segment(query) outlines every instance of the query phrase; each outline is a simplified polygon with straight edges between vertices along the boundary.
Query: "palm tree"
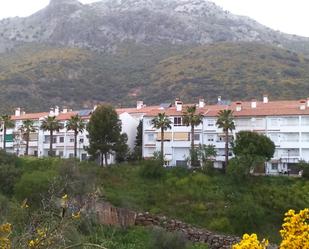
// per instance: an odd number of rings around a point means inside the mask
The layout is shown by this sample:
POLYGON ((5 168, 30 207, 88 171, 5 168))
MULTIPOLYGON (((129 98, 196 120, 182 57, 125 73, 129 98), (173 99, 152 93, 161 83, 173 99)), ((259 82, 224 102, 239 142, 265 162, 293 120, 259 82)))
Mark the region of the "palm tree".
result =
POLYGON ((1 116, 1 121, 3 128, 2 126, 3 132, 3 150, 6 150, 6 133, 8 128, 14 128, 15 126, 15 125, 14 121, 11 120, 11 116, 5 114, 1 116))
POLYGON ((56 116, 48 116, 42 121, 41 128, 42 129, 45 131, 47 131, 47 129, 50 133, 50 141, 49 156, 52 156, 53 154, 53 135, 54 131, 59 131, 62 127, 62 125, 59 120, 56 119, 56 116))
POLYGON ((197 113, 197 109, 195 105, 191 106, 189 106, 187 107, 185 112, 183 112, 183 124, 187 126, 191 126, 191 166, 194 166, 198 164, 197 159, 197 157, 195 156, 194 137, 195 132, 194 128, 203 122, 203 115, 199 113, 197 113))
POLYGON ((154 128, 162 130, 161 131, 161 146, 160 157, 163 165, 164 161, 164 131, 168 129, 171 129, 171 120, 167 117, 165 113, 159 113, 156 117, 151 120, 152 124, 154 128))
POLYGON ((71 117, 69 121, 67 122, 66 126, 67 130, 71 130, 74 131, 74 156, 76 159, 77 155, 77 137, 79 132, 81 133, 83 132, 85 128, 85 124, 81 117, 77 114, 77 115, 71 117))
POLYGON ((29 119, 25 120, 24 119, 22 126, 18 129, 21 131, 23 138, 26 142, 26 144, 25 155, 28 155, 29 147, 30 133, 36 131, 36 129, 34 125, 34 121, 29 119))
POLYGON ((217 117, 218 118, 216 124, 219 128, 222 128, 225 135, 225 164, 223 168, 224 173, 228 164, 229 143, 229 131, 231 131, 231 132, 235 129, 235 125, 234 121, 233 112, 232 110, 220 110, 217 117))

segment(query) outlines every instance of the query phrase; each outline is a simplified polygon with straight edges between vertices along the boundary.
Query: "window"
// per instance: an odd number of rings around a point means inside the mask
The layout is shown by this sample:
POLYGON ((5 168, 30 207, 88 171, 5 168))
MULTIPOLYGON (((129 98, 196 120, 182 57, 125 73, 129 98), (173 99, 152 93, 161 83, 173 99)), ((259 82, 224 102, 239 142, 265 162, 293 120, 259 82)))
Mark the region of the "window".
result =
POLYGON ((57 137, 53 137, 53 143, 57 143, 57 137))
POLYGON ((74 154, 73 153, 69 153, 69 158, 73 158, 74 156, 74 154))
POLYGON ((44 143, 49 143, 50 139, 50 136, 49 135, 45 135, 44 138, 44 143))
POLYGON ((173 141, 187 141, 191 140, 189 138, 189 133, 187 132, 175 132, 174 135, 173 139, 175 140, 173 141))
POLYGON ((199 141, 200 139, 200 134, 194 134, 194 141, 199 141))
POLYGON ((180 117, 174 117, 174 126, 182 126, 182 118, 180 117))
POLYGON ((176 160, 176 166, 181 167, 187 167, 187 161, 185 160, 176 160))
POLYGON ((70 140, 70 143, 74 142, 74 137, 70 137, 69 142, 70 140))
POLYGON ((48 151, 48 155, 51 156, 55 156, 56 155, 56 151, 52 150, 54 151, 48 151))
POLYGON ((59 151, 59 157, 61 157, 62 158, 64 154, 63 151, 59 151))
POLYGON ((60 137, 59 140, 60 143, 64 143, 64 137, 60 137))
POLYGON ((215 125, 215 120, 211 119, 207 120, 207 126, 210 127, 214 127, 215 125))
POLYGON ((164 161, 164 166, 166 167, 170 166, 170 161, 164 161))
POLYGON ((38 156, 38 151, 36 149, 34 152, 34 156, 38 157, 36 156, 38 156))
POLYGON ((37 141, 38 139, 38 133, 30 133, 29 136, 29 141, 37 141))
POLYGON ((148 142, 154 142, 155 138, 154 140, 154 134, 148 134, 147 137, 148 142))
POLYGON ((13 139, 13 134, 6 134, 5 137, 5 141, 8 142, 13 142, 14 138, 13 139))
POLYGON ((80 138, 79 143, 82 143, 80 144, 84 143, 84 139, 82 138, 80 138))
POLYGON ((271 165, 271 169, 274 170, 278 170, 278 163, 272 163, 271 165))

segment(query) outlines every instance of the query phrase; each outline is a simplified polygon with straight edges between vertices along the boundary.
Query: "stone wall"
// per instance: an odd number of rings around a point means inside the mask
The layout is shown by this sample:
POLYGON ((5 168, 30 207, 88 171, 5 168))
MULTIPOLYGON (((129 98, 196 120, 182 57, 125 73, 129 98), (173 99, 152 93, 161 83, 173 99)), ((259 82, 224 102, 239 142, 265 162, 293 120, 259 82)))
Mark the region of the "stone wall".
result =
MULTIPOLYGON (((112 225, 124 227, 132 226, 136 225, 141 226, 146 226, 161 227, 167 231, 174 232, 181 232, 189 241, 196 242, 207 243, 211 249, 228 249, 232 248, 232 245, 240 241, 240 238, 236 236, 230 236, 217 233, 209 231, 208 230, 195 227, 175 219, 170 219, 164 216, 160 216, 149 214, 148 212, 142 213, 137 213, 133 211, 127 209, 121 208, 117 208, 107 202, 103 201, 89 201, 87 210, 90 211, 90 210, 96 214, 99 222, 106 225, 112 225)), ((278 248, 277 246, 272 245, 267 248, 272 249, 278 248)))
POLYGON ((193 242, 198 242, 207 243, 211 249, 228 249, 232 247, 232 245, 240 241, 240 237, 232 236, 222 235, 203 229, 197 228, 180 221, 173 219, 169 219, 164 216, 158 216, 152 215, 148 213, 138 213, 136 217, 135 224, 143 226, 158 226, 163 228, 168 231, 173 232, 177 231, 182 233, 187 239, 193 242))

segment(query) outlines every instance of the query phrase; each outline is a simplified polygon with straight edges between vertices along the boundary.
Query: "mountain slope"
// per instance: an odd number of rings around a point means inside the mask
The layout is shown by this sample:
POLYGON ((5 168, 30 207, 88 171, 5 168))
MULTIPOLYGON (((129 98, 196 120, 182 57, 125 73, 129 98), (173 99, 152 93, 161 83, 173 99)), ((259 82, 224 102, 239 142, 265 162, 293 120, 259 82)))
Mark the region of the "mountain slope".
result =
POLYGON ((74 107, 91 107, 98 102, 110 102, 117 105, 126 104, 133 104, 141 96, 142 92, 147 92, 146 87, 150 85, 150 76, 152 68, 160 61, 165 58, 178 53, 184 47, 146 47, 133 44, 127 44, 123 45, 113 55, 109 54, 98 54, 85 49, 35 44, 31 44, 18 47, 9 53, 2 54, 0 62, 0 104, 0 111, 9 110, 15 107, 20 106, 33 111, 45 110, 54 105, 64 105, 74 107))
POLYGON ((89 107, 98 102, 109 102, 118 106, 133 105, 137 99, 143 99, 147 104, 167 101, 171 101, 176 97, 180 97, 185 101, 195 101, 200 96, 205 97, 207 101, 215 101, 218 95, 234 100, 245 99, 260 96, 267 91, 273 99, 288 98, 304 98, 308 96, 309 67, 309 60, 305 57, 290 51, 261 44, 245 43, 221 43, 216 45, 208 45, 196 48, 172 47, 145 47, 132 44, 123 45, 112 55, 102 55, 79 48, 52 47, 39 45, 18 47, 14 52, 4 54, 0 63, 0 103, 6 103, 0 106, 0 110, 10 110, 14 107, 19 106, 38 111, 47 109, 55 104, 76 107, 89 107))
POLYGON ((158 93, 154 98, 164 100, 173 93, 175 97, 180 96, 187 100, 192 100, 192 97, 204 96, 207 100, 211 100, 215 101, 216 96, 222 95, 233 100, 256 98, 264 93, 269 93, 273 99, 277 99, 306 98, 309 94, 308 90, 309 72, 309 59, 294 52, 261 44, 251 43, 240 43, 236 44, 228 43, 223 43, 219 44, 204 46, 192 49, 181 55, 172 57, 161 62, 155 69, 152 75, 152 92, 158 93))
POLYGON ((0 21, 0 111, 7 111, 18 105, 34 111, 45 110, 54 105, 67 105, 77 108, 90 106, 98 102, 110 102, 118 106, 132 104, 138 99, 144 99, 147 104, 173 100, 176 96, 191 101, 202 95, 209 101, 214 101, 218 95, 234 100, 255 97, 267 92, 274 98, 300 98, 308 96, 309 62, 305 56, 309 54, 309 39, 285 34, 271 30, 249 18, 234 15, 206 0, 105 0, 85 6, 76 0, 52 0, 47 7, 26 18, 9 18, 0 21), (306 55, 297 54, 287 49, 298 51, 306 55))

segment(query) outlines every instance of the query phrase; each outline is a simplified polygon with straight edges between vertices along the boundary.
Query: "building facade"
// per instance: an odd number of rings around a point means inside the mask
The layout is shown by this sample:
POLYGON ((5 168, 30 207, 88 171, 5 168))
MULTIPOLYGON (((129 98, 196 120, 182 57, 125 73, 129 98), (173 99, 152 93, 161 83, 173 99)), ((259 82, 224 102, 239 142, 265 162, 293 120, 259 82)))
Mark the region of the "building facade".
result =
MULTIPOLYGON (((139 100, 135 108, 120 108, 116 109, 122 124, 122 132, 128 134, 128 145, 130 149, 134 149, 137 127, 141 121, 143 125, 143 157, 147 159, 153 157, 154 153, 160 151, 161 136, 160 131, 154 128, 151 120, 160 113, 165 113, 172 122, 171 128, 164 133, 164 157, 166 166, 187 166, 191 142, 193 138, 195 146, 201 145, 214 145, 218 154, 214 160, 214 165, 218 168, 222 167, 225 157, 225 136, 222 130, 216 124, 219 111, 226 109, 232 110, 236 128, 231 134, 229 139, 233 139, 239 131, 253 131, 268 136, 275 144, 276 148, 274 156, 265 166, 263 174, 277 174, 298 173, 297 164, 300 160, 309 161, 309 100, 283 101, 270 101, 265 95, 261 101, 254 100, 247 102, 235 102, 227 104, 220 101, 215 105, 207 105, 202 98, 196 104, 197 112, 203 114, 203 122, 195 128, 194 138, 191 137, 191 128, 183 125, 183 113, 190 104, 186 105, 179 100, 172 104, 167 102, 157 106, 146 106, 139 100)), ((7 130, 6 138, 1 130, 0 134, 0 148, 3 148, 3 139, 6 139, 6 151, 24 156, 26 146, 20 130, 23 120, 29 119, 33 120, 37 130, 30 134, 29 155, 40 157, 48 156, 50 139, 49 131, 43 131, 40 127, 43 120, 48 116, 54 116, 65 126, 67 121, 76 114, 80 115, 87 124, 94 109, 74 111, 66 109, 60 110, 57 106, 48 112, 36 113, 23 113, 19 107, 11 117, 15 124, 15 128, 7 130)), ((74 157, 74 133, 64 128, 55 133, 53 139, 53 150, 55 155, 64 158, 74 157)), ((86 160, 89 156, 85 148, 89 145, 88 134, 86 130, 77 136, 77 155, 80 160, 86 160)), ((109 164, 114 162, 114 155, 110 154, 108 160, 109 164)), ((233 157, 232 151, 228 157, 233 157)))
MULTIPOLYGON (((297 163, 301 160, 309 161, 309 100, 293 101, 269 101, 267 96, 264 96, 262 101, 253 100, 250 102, 237 102, 226 105, 219 104, 215 105, 206 105, 202 99, 196 104, 197 108, 197 112, 203 114, 203 122, 199 126, 195 127, 194 142, 197 147, 200 144, 211 145, 215 146, 217 153, 214 163, 215 167, 222 167, 225 157, 225 136, 222 130, 216 126, 217 117, 219 110, 229 109, 233 111, 236 129, 231 134, 231 139, 234 138, 239 131, 253 131, 268 136, 275 144, 276 148, 274 156, 270 161, 266 163, 263 173, 270 174, 299 174, 297 163)), ((143 132, 144 136, 143 143, 143 156, 146 158, 151 157, 155 151, 160 151, 160 131, 155 129, 152 125, 151 120, 159 113, 166 113, 172 122, 172 127, 165 132, 164 151, 165 165, 170 166, 187 166, 191 142, 190 127, 184 126, 182 122, 183 112, 187 106, 176 100, 175 105, 165 108, 150 111, 143 117, 143 132)), ((233 156, 231 151, 229 157, 233 156)))

